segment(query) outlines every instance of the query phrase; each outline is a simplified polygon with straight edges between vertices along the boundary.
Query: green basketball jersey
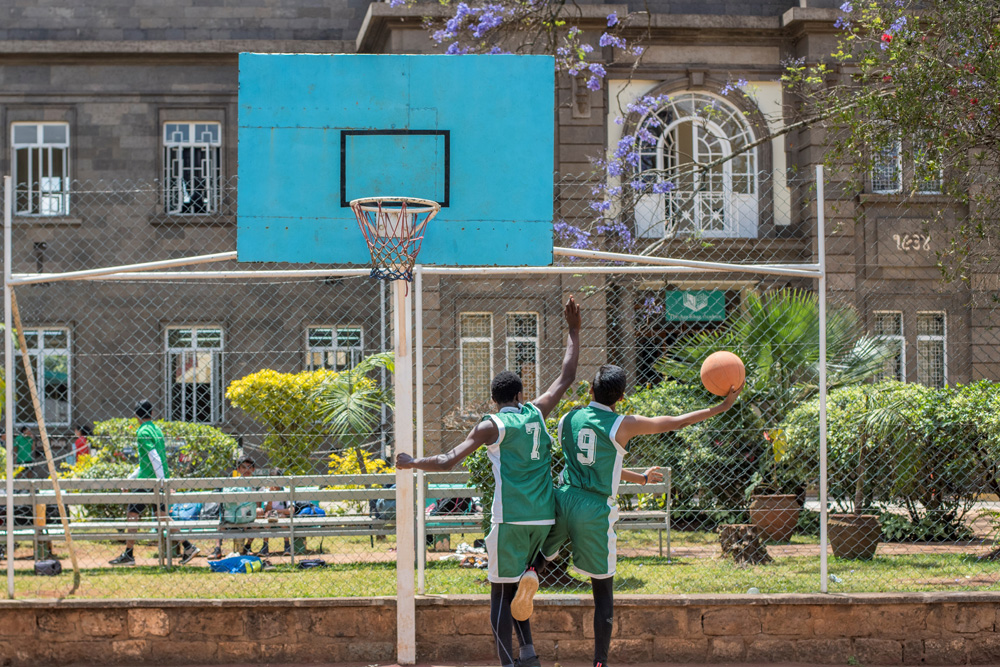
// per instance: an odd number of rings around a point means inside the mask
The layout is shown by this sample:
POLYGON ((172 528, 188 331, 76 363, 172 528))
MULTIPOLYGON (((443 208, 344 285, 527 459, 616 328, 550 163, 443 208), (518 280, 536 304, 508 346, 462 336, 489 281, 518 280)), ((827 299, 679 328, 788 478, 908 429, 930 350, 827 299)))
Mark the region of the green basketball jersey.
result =
POLYGON ((612 498, 617 495, 624 455, 626 450, 614 440, 623 417, 602 404, 591 402, 589 406, 568 412, 559 422, 558 435, 567 465, 563 474, 565 483, 573 487, 612 498))
POLYGON ((496 442, 486 448, 491 461, 495 480, 495 492, 491 511, 492 523, 553 524, 555 518, 553 487, 551 472, 551 440, 541 413, 532 403, 526 403, 519 409, 510 407, 504 408, 498 413, 483 418, 492 420, 499 430, 499 436, 496 442))

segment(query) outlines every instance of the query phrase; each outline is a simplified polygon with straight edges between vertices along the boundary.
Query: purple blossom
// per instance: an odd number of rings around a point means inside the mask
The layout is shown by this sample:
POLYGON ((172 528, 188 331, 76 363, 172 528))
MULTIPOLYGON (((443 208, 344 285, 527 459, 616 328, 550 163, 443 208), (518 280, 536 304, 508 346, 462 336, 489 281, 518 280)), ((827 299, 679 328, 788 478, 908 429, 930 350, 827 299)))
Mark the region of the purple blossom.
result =
POLYGON ((603 47, 609 46, 613 46, 624 49, 627 47, 626 41, 622 38, 608 33, 603 33, 600 38, 599 45, 603 47))
POLYGON ((600 90, 601 86, 601 79, 597 76, 592 76, 587 80, 586 86, 589 90, 594 91, 600 90))
POLYGON ((619 23, 618 19, 617 14, 618 13, 614 12, 612 14, 608 15, 607 20, 607 27, 611 27, 619 23))
POLYGON ((669 181, 660 181, 653 184, 652 188, 653 192, 658 194, 662 194, 670 192, 676 188, 673 183, 669 181))
POLYGON ((840 7, 841 12, 849 13, 853 12, 853 4, 849 1, 845 1, 840 7))
POLYGON ((572 248, 581 249, 588 249, 593 246, 590 233, 563 220, 554 223, 553 229, 556 239, 572 248))
POLYGON ((643 191, 647 188, 647 184, 642 180, 637 178, 631 181, 629 185, 634 191, 639 192, 643 191))
POLYGON ((632 47, 632 54, 636 56, 640 56, 643 54, 645 49, 641 46, 636 45, 632 47))
POLYGON ((889 34, 900 32, 906 25, 908 19, 904 16, 899 16, 890 26, 887 32, 891 33, 889 34))
POLYGON ((468 47, 461 47, 458 42, 454 42, 447 48, 446 54, 451 55, 464 55, 470 52, 471 49, 468 47))
POLYGON ((592 53, 594 49, 593 45, 588 44, 581 44, 580 49, 583 53, 588 54, 592 53))
POLYGON ((590 203, 590 208, 601 213, 605 212, 610 209, 611 203, 607 201, 595 201, 590 203))
POLYGON ((390 0, 390 7, 398 7, 403 5, 406 4, 406 0, 390 0))
POLYGON ((596 76, 602 77, 606 76, 606 71, 604 67, 601 63, 593 62, 588 67, 589 71, 596 76))

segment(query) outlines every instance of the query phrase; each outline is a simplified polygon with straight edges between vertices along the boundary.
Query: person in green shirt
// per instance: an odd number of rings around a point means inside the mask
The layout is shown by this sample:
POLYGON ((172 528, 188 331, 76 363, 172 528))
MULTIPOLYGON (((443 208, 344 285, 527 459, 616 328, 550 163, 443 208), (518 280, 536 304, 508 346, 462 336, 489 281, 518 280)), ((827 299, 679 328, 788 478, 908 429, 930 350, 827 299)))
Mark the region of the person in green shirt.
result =
POLYGON ((34 449, 35 445, 32 433, 29 427, 23 426, 19 433, 14 439, 15 461, 16 465, 29 465, 33 463, 34 459, 34 449))
MULTIPOLYGON (((635 472, 623 476, 623 458, 630 440, 636 436, 658 434, 677 430, 703 421, 730 409, 743 387, 732 387, 721 404, 677 416, 660 416, 620 415, 613 410, 623 397, 627 386, 625 371, 618 366, 607 364, 600 367, 591 386, 591 403, 587 406, 569 411, 559 422, 558 435, 565 459, 564 485, 555 491, 556 520, 534 565, 540 568, 542 558, 552 561, 566 542, 570 541, 574 570, 591 578, 594 602, 595 667, 606 667, 613 625, 613 580, 617 562, 615 524, 618 518, 617 495, 620 479, 634 481, 635 472)), ((648 471, 640 478, 653 480, 648 471)))
MULTIPOLYGON (((132 479, 154 479, 163 480, 169 478, 164 433, 152 420, 152 404, 147 400, 142 400, 136 406, 135 415, 140 422, 136 434, 136 449, 139 459, 139 463, 136 469, 128 478, 132 479)), ((134 540, 128 539, 123 553, 118 557, 108 562, 113 565, 135 565, 134 548, 134 540)), ((137 521, 146 510, 146 503, 129 503, 127 507, 127 520, 137 521)), ((182 544, 181 564, 188 563, 200 550, 185 539, 182 544)), ((166 506, 161 504, 155 510, 158 516, 164 520, 169 518, 166 506)), ((152 489, 135 489, 140 493, 148 493, 152 489)), ((128 533, 136 533, 135 529, 128 529, 128 533)))
POLYGON ((397 469, 415 468, 430 471, 449 470, 482 446, 486 446, 495 481, 495 490, 491 513, 492 527, 486 538, 491 594, 490 621, 499 658, 505 667, 537 667, 540 663, 534 649, 528 619, 532 612, 532 599, 538 587, 538 578, 530 566, 555 520, 551 468, 551 438, 546 430, 545 419, 554 409, 575 378, 579 355, 580 308, 571 296, 563 309, 568 328, 568 338, 560 375, 543 394, 525 403, 521 377, 508 370, 502 371, 491 381, 491 396, 499 412, 482 418, 461 444, 445 454, 417 459, 405 454, 396 455, 397 469), (518 657, 513 656, 512 630, 516 630, 520 649, 518 657))

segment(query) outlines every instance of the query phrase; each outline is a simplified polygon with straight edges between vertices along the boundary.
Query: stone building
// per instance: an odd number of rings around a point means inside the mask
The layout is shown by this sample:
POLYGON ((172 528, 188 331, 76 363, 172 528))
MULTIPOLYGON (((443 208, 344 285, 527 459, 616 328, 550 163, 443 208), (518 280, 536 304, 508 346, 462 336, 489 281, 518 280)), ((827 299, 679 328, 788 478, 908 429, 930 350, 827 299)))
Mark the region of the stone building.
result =
MULTIPOLYGON (((0 172, 15 177, 14 273, 56 272, 226 251, 235 248, 239 52, 308 53, 417 53, 438 51, 421 24, 424 14, 444 11, 437 4, 400 7, 350 0, 103 0, 71 6, 50 0, 9 0, 0 36, 0 172)), ((151 398, 167 417, 216 424, 255 443, 263 433, 223 398, 227 383, 261 367, 287 371, 350 365, 362 354, 392 347, 385 330, 387 304, 383 287, 361 279, 288 281, 265 285, 241 281, 54 283, 17 289, 51 431, 65 436, 74 423, 127 415, 137 397, 151 398)), ((556 105, 556 217, 571 221, 587 217, 587 186, 571 177, 591 170, 589 159, 649 119, 627 114, 627 102, 641 95, 670 95, 671 102, 658 111, 663 134, 645 157, 653 166, 690 160, 693 150, 711 156, 757 140, 784 124, 786 98, 778 81, 787 58, 826 58, 836 42, 837 3, 829 0, 654 0, 623 5, 580 5, 579 26, 596 37, 609 14, 640 16, 646 52, 639 67, 609 66, 607 83, 597 92, 566 76, 559 77, 556 105), (695 119, 706 105, 718 110, 718 127, 709 130, 695 119), (720 91, 734 80, 745 80, 752 94, 722 95, 720 91)), ((560 304, 564 292, 585 290, 591 295, 581 378, 606 359, 624 364, 639 382, 654 381, 653 362, 682 334, 716 326, 739 307, 744 290, 790 285, 811 288, 810 282, 728 274, 648 279, 606 277, 430 279, 425 286, 427 449, 444 447, 483 403, 483 380, 506 365, 515 365, 537 384, 554 373, 562 355, 560 304), (688 295, 715 313, 700 319, 670 314, 671 303, 688 295), (643 325, 640 315, 652 302, 656 319, 643 325)), ((988 290, 997 288, 997 274, 976 275, 969 285, 943 285, 933 264, 937 239, 925 237, 921 222, 942 199, 932 194, 901 209, 903 181, 914 177, 914 165, 904 166, 872 182, 870 192, 827 203, 827 243, 831 298, 855 307, 870 330, 897 340, 900 350, 891 373, 902 379, 938 384, 1000 378, 1000 343, 988 290)), ((660 253, 719 260, 779 263, 813 261, 816 217, 808 177, 822 156, 822 134, 806 129, 762 143, 746 159, 729 163, 684 222, 712 242, 696 249, 683 236, 661 245, 660 253)), ((672 205, 668 194, 639 203, 631 232, 649 241, 665 234, 654 212, 672 205)), ((18 421, 33 422, 30 407, 18 400, 18 421)), ((246 268, 223 262, 210 268, 246 268)))

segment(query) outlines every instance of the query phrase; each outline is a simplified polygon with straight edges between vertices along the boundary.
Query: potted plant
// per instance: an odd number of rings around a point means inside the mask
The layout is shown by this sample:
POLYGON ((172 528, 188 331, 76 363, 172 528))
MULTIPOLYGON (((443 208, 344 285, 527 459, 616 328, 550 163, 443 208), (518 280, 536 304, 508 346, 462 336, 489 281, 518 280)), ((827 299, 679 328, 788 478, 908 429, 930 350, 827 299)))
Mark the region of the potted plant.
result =
POLYGON ((769 443, 770 452, 765 452, 763 460, 766 473, 755 475, 747 492, 750 500, 749 511, 751 523, 758 527, 760 537, 766 541, 786 542, 790 540, 798 521, 802 503, 797 493, 781 493, 783 485, 779 481, 779 466, 787 449, 787 441, 781 428, 764 432, 764 440, 769 443))

